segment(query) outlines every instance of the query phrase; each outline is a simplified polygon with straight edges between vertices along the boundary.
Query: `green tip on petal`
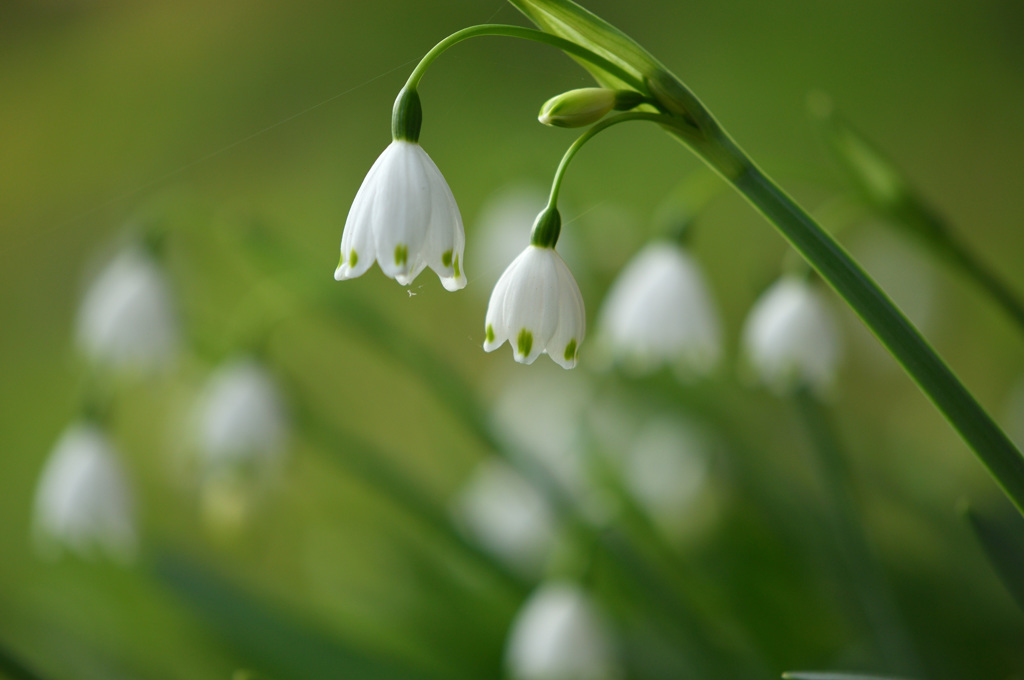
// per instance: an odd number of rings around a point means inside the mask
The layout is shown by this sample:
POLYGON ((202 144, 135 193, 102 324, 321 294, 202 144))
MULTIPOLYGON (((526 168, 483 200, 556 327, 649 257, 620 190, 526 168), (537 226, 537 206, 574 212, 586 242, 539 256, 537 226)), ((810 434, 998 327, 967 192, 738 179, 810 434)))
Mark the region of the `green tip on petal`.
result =
POLYGON ((517 340, 517 348, 520 354, 525 357, 529 355, 532 348, 532 342, 533 340, 531 332, 524 328, 523 328, 518 335, 517 340))
POLYGON ((492 325, 488 324, 486 328, 486 341, 489 343, 493 343, 495 340, 495 333, 492 325))
POLYGON ((396 246, 394 254, 395 260, 395 265, 402 266, 406 265, 408 257, 408 246, 404 244, 400 244, 396 246))
POLYGON ((442 254, 442 263, 444 267, 448 267, 452 266, 452 257, 453 251, 449 249, 442 254))
POLYGON ((459 278, 461 275, 458 254, 454 258, 453 264, 454 270, 454 274, 455 278, 459 278))
POLYGON ((350 268, 355 268, 357 264, 358 260, 358 256, 356 250, 354 249, 350 251, 348 260, 348 264, 350 268))
POLYGON ((577 350, 577 343, 575 339, 571 339, 565 348, 564 357, 566 361, 570 361, 575 359, 577 350))

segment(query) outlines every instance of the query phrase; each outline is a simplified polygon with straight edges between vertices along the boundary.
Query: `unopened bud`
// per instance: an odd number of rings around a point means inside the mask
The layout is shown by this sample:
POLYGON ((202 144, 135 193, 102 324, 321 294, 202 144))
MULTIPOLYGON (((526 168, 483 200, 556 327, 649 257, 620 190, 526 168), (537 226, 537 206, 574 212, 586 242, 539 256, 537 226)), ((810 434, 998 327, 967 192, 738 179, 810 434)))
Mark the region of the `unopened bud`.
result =
POLYGON ((582 88, 563 93, 549 100, 542 106, 538 119, 544 125, 560 127, 583 127, 596 122, 613 110, 627 110, 633 108, 643 101, 643 97, 639 93, 628 90, 613 90, 605 88, 582 88))

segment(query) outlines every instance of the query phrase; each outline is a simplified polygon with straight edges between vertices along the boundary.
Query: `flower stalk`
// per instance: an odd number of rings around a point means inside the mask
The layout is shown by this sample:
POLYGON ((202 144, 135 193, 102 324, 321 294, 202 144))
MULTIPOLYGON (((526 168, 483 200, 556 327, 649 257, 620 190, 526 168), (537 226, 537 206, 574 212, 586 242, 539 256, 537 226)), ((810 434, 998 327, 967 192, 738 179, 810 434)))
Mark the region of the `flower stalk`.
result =
POLYGON ((736 165, 726 167, 743 167, 743 172, 727 174, 706 158, 800 253, 804 258, 839 294, 901 364, 906 371, 972 449, 1018 509, 1024 513, 1024 458, 990 416, 928 343, 874 282, 832 238, 799 206, 732 143, 720 147, 724 155, 732 158, 736 165))
POLYGON ((653 98, 662 114, 630 113, 598 123, 578 140, 614 121, 645 118, 659 124, 688 147, 726 180, 784 236, 784 237, 861 318, 972 449, 1019 511, 1024 512, 1024 457, 939 356, 871 278, 856 263, 835 240, 744 153, 695 95, 640 45, 604 21, 569 0, 511 0, 520 10, 545 30, 573 40, 614 63, 616 73, 590 63, 587 68, 602 85, 611 87, 624 70, 634 83, 638 74, 643 82, 635 89, 653 98))

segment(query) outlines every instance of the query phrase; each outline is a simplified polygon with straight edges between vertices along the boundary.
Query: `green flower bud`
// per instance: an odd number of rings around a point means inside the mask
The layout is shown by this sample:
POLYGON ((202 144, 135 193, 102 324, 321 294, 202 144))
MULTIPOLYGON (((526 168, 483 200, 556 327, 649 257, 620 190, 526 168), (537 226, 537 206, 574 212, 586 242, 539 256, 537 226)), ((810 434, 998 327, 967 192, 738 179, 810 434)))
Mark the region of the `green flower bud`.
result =
POLYGON ((538 119, 544 125, 560 127, 583 127, 596 122, 613 110, 628 110, 640 104, 643 100, 642 94, 629 90, 615 90, 595 87, 572 90, 553 97, 542 106, 538 119))

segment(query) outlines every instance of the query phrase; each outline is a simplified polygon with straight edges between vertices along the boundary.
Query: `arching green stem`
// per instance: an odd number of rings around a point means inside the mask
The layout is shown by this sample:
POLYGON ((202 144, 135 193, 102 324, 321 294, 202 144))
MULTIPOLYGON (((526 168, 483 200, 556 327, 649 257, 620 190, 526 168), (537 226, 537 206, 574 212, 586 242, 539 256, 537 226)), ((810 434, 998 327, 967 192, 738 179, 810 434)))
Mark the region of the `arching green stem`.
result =
POLYGON ((621 80, 640 92, 645 92, 646 88, 640 80, 617 65, 593 52, 571 41, 535 29, 503 24, 483 24, 466 28, 454 33, 438 43, 423 57, 406 82, 406 88, 415 89, 426 70, 433 61, 450 47, 469 38, 480 36, 503 36, 530 40, 555 47, 565 52, 585 60, 621 80))
POLYGON ((564 154, 554 176, 548 202, 548 207, 552 208, 556 206, 562 182, 569 164, 578 151, 591 139, 601 132, 617 124, 632 121, 649 121, 673 128, 677 132, 682 133, 686 131, 680 128, 680 122, 678 118, 663 114, 640 112, 630 112, 604 119, 591 127, 584 133, 577 138, 564 154))

